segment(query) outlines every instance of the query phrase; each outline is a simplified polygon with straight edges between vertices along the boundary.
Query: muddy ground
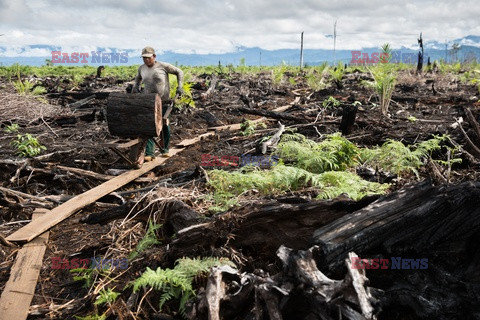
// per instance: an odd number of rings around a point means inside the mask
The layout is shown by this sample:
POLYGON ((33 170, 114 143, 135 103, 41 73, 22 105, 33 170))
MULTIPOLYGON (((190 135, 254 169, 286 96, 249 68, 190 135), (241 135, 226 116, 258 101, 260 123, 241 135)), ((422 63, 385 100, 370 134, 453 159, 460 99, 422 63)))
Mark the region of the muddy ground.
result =
MULTIPOLYGON (((176 109, 171 117, 172 129, 172 145, 206 132, 208 127, 239 123, 246 119, 256 120, 259 116, 243 114, 238 107, 248 107, 269 110, 284 106, 292 105, 286 112, 305 121, 280 120, 283 124, 316 141, 321 141, 323 135, 339 131, 343 108, 357 101, 361 102, 353 129, 346 137, 359 146, 378 146, 389 139, 402 140, 406 145, 425 140, 435 135, 447 134, 465 150, 459 154, 463 162, 453 166, 450 183, 457 184, 464 181, 478 181, 480 176, 479 165, 467 154, 472 152, 460 130, 451 126, 460 117, 466 119, 465 108, 470 108, 476 119, 480 120, 479 92, 476 86, 461 84, 453 74, 427 74, 419 76, 410 71, 401 71, 387 118, 381 115, 373 92, 360 84, 361 80, 369 79, 369 75, 358 71, 344 75, 342 88, 332 85, 320 91, 310 89, 301 75, 291 75, 296 84, 286 81, 274 86, 269 72, 254 75, 240 74, 218 75, 219 79, 213 94, 205 99, 201 95, 207 91, 207 74, 194 77, 195 86, 192 90, 196 108, 176 109), (331 95, 343 104, 338 108, 323 110, 321 103, 331 95)), ((77 195, 98 185, 103 181, 55 168, 59 165, 77 168, 110 175, 130 169, 127 163, 101 144, 115 139, 109 134, 104 114, 109 92, 125 92, 128 84, 113 78, 101 78, 76 88, 65 79, 34 79, 48 89, 48 93, 38 97, 18 95, 12 85, 5 79, 0 80, 0 112, 2 129, 0 135, 0 183, 2 187, 33 195, 44 200, 28 199, 0 192, 0 231, 4 238, 31 220, 34 209, 40 207, 52 207, 65 200, 65 196, 77 195), (47 148, 39 158, 18 158, 10 143, 17 133, 8 133, 3 129, 14 123, 20 124, 19 132, 33 134, 47 148), (95 98, 77 109, 71 104, 94 94, 95 98)), ((52 258, 89 257, 108 254, 117 258, 126 257, 145 233, 146 221, 120 219, 103 224, 86 225, 80 219, 93 212, 101 212, 114 206, 133 202, 144 196, 147 190, 119 195, 106 196, 51 229, 46 253, 28 319, 73 319, 74 315, 101 314, 105 309, 94 305, 92 290, 82 287, 82 283, 74 282, 70 271, 52 269, 52 258)), ((277 129, 277 120, 271 119, 267 123, 267 129, 260 129, 252 136, 243 136, 236 132, 223 131, 188 148, 145 176, 154 179, 153 182, 130 183, 116 192, 140 189, 161 182, 160 188, 165 199, 180 199, 200 213, 209 216, 209 200, 203 197, 208 191, 203 176, 195 178, 193 174, 201 163, 202 154, 238 156, 255 153, 255 141, 263 136, 273 134, 277 129)), ((171 259, 163 259, 170 239, 165 238, 163 242, 129 263, 128 270, 115 271, 117 292, 147 268, 172 267, 171 259)), ((282 268, 275 259, 265 260, 251 251, 240 254, 241 270, 263 269, 272 274, 282 268)), ((0 286, 2 290, 10 274, 17 248, 2 245, 0 251, 0 286)), ((418 183, 415 175, 394 180, 390 193, 405 185, 418 183)), ((138 318, 161 317, 145 304, 138 318)), ((430 179, 437 181, 428 168, 420 169, 421 180, 430 179)), ((309 200, 311 189, 294 195, 309 200)), ((120 296, 126 302, 132 293, 127 289, 120 296)), ((174 306, 166 306, 166 314, 175 315, 174 306)), ((250 204, 261 200, 253 196, 245 201, 250 204)), ((472 129, 468 123, 463 124, 469 135, 472 129)), ((212 252, 204 252, 205 256, 219 253, 212 248, 212 252)), ((124 319, 111 315, 109 319, 124 319)))

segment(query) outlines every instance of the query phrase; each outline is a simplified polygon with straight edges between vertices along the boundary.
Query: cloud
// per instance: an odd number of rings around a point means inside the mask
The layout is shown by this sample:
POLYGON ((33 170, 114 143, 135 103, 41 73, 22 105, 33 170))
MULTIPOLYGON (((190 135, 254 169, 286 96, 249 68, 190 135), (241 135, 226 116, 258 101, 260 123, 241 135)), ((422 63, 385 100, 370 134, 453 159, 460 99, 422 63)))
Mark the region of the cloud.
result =
POLYGON ((17 1, 0 0, 0 33, 6 34, 0 38, 0 46, 26 46, 34 44, 46 44, 64 47, 115 47, 123 49, 136 49, 148 45, 164 50, 180 52, 219 53, 235 50, 235 46, 260 47, 266 49, 299 48, 300 34, 304 30, 305 47, 312 49, 333 49, 333 39, 328 36, 333 34, 333 24, 337 20, 337 49, 355 49, 367 46, 378 47, 387 42, 396 48, 403 46, 414 47, 420 31, 426 40, 450 40, 472 34, 480 34, 476 1, 470 0, 449 1, 417 0, 404 1, 358 0, 354 2, 345 0, 329 1, 307 0, 300 1, 282 0, 246 0, 242 1, 228 0, 200 0, 196 1, 176 0, 148 1, 115 0, 95 1, 49 0, 17 1))

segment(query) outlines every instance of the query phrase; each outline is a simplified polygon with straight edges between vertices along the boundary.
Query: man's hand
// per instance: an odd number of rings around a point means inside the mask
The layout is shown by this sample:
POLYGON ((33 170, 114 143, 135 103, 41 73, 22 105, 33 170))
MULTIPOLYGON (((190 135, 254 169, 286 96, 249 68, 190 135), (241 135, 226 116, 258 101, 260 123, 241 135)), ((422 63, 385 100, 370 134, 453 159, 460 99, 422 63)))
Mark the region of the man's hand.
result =
POLYGON ((176 93, 179 97, 180 96, 184 95, 184 91, 182 87, 178 87, 176 91, 176 93))

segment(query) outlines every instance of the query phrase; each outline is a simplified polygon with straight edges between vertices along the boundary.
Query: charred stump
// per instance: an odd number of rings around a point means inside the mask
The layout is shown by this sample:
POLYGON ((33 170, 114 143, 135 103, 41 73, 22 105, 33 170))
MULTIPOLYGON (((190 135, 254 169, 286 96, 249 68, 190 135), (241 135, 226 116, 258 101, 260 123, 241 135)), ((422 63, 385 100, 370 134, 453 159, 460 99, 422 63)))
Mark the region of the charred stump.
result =
POLYGON ((347 135, 351 133, 352 131, 353 126, 355 122, 357 110, 358 110, 358 107, 353 105, 348 105, 343 108, 341 124, 340 125, 340 130, 342 133, 342 135, 347 135))

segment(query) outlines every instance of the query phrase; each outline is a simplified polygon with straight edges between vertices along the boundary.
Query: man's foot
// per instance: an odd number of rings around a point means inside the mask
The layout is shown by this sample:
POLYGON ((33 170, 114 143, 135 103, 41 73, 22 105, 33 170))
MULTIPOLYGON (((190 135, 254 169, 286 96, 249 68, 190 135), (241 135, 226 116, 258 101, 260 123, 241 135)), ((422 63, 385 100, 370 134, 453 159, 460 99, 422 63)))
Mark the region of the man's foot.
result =
POLYGON ((163 149, 161 152, 161 156, 164 157, 170 157, 169 153, 169 149, 163 149))
POLYGON ((155 156, 153 156, 147 155, 149 156, 145 156, 144 159, 145 162, 149 162, 155 159, 155 156))

